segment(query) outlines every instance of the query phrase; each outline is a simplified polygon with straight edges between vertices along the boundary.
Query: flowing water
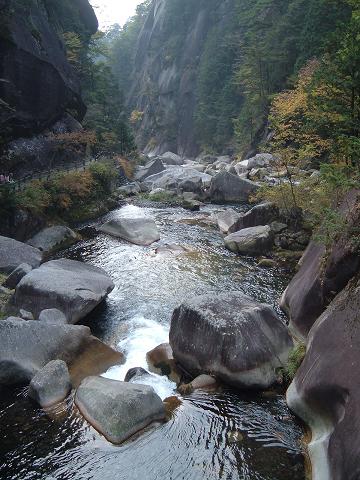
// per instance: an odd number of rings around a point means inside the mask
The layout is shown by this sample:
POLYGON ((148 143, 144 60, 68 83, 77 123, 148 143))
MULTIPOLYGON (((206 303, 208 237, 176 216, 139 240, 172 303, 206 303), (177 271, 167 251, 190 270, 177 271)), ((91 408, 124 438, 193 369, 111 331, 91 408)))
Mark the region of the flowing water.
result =
MULTIPOLYGON (((24 390, 0 392, 0 479, 151 480, 214 480, 221 479, 268 480, 303 480, 305 477, 300 445, 301 429, 287 408, 283 395, 275 391, 262 394, 244 393, 225 388, 222 392, 212 393, 198 391, 182 399, 182 404, 166 424, 149 428, 141 435, 117 448, 108 443, 71 409, 71 398, 61 415, 48 415, 28 401, 24 390)), ((60 255, 75 259, 80 259, 104 268, 112 277, 116 286, 106 301, 91 314, 87 323, 98 337, 126 354, 126 364, 110 369, 104 376, 122 381, 128 369, 134 367, 147 368, 145 355, 147 351, 168 340, 169 323, 173 309, 189 296, 207 293, 240 290, 259 300, 274 305, 289 279, 288 273, 280 269, 259 269, 253 259, 236 256, 225 250, 221 235, 214 229, 201 222, 204 213, 190 213, 181 209, 128 205, 108 214, 106 219, 124 216, 149 216, 155 219, 160 228, 162 238, 159 244, 179 244, 191 250, 183 255, 155 254, 155 247, 138 247, 103 234, 93 233, 89 237, 60 255)), ((163 399, 175 394, 175 385, 165 377, 153 376, 146 380, 163 399)), ((205 213, 210 213, 218 207, 210 206, 205 208, 205 213)))

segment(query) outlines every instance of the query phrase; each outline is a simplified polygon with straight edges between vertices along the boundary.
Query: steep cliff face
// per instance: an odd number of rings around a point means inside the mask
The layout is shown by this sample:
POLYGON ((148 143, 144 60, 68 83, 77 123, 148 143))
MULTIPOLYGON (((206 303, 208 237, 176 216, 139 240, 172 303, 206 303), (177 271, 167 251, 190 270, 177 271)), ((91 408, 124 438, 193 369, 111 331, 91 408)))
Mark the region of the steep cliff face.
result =
POLYGON ((128 96, 128 101, 131 109, 142 112, 142 118, 137 127, 137 140, 139 147, 150 153, 163 153, 169 150, 186 155, 193 156, 200 152, 195 130, 195 118, 197 103, 198 76, 202 57, 205 51, 209 35, 216 28, 225 34, 234 12, 234 0, 200 0, 196 2, 178 2, 162 0, 154 0, 138 40, 132 86, 128 96))
POLYGON ((81 120, 87 110, 81 98, 79 79, 67 60, 65 49, 60 34, 65 31, 75 31, 86 37, 96 32, 98 24, 95 14, 87 0, 38 0, 0 0, 0 8, 2 23, 0 35, 0 124, 2 141, 30 135, 40 132, 54 123, 63 116, 65 112, 69 112, 76 118, 81 120))

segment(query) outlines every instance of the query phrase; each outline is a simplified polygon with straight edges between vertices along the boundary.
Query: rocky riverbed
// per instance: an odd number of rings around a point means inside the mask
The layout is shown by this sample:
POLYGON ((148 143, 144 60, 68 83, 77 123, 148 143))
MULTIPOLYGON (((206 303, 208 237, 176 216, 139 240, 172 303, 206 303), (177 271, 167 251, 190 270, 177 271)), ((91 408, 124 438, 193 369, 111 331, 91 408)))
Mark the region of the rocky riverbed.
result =
MULTIPOLYGON (((255 479, 304 479, 304 470, 300 442, 302 430, 288 409, 281 388, 264 392, 237 391, 224 384, 209 391, 199 390, 181 395, 177 393, 175 380, 153 373, 133 380, 135 384, 149 384, 161 399, 177 396, 176 407, 168 422, 150 426, 144 433, 119 447, 112 446, 72 408, 71 395, 65 404, 45 413, 27 398, 25 390, 12 390, 2 387, 0 422, 5 440, 2 444, 0 478, 75 478, 141 478, 206 478, 217 479, 221 477, 255 479)), ((270 304, 281 317, 276 301, 289 281, 291 272, 280 266, 260 267, 256 258, 236 255, 225 248, 223 237, 215 223, 205 221, 222 207, 207 205, 198 213, 181 209, 136 202, 109 213, 105 218, 79 231, 84 239, 54 257, 84 262, 103 269, 112 279, 114 286, 105 303, 101 303, 85 320, 92 333, 109 346, 125 354, 125 364, 109 368, 104 377, 123 381, 129 369, 136 367, 149 368, 145 354, 158 345, 168 341, 170 322, 173 310, 186 300, 199 295, 241 291, 257 301, 270 304), (149 246, 135 245, 97 230, 104 222, 143 217, 155 220, 161 240, 149 246)), ((84 393, 78 406, 92 412, 84 393)), ((234 207, 239 214, 242 207, 234 207)))

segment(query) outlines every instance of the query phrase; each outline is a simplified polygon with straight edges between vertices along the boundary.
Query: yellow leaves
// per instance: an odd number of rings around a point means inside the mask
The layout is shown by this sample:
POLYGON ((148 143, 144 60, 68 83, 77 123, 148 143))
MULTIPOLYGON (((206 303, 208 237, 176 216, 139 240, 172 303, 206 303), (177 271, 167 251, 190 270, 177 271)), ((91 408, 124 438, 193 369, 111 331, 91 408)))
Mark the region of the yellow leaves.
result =
POLYGON ((135 125, 142 121, 144 114, 144 112, 136 110, 133 110, 130 117, 130 123, 134 125, 135 125))

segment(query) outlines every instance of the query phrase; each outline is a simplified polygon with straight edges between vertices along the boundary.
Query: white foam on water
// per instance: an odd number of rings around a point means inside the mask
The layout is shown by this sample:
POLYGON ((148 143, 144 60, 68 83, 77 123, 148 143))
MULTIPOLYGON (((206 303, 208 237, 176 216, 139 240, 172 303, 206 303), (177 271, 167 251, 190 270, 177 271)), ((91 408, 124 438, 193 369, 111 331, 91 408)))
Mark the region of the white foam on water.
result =
MULTIPOLYGON (((168 343, 168 329, 163 325, 153 320, 145 318, 139 315, 131 319, 129 323, 129 329, 125 337, 118 345, 118 349, 124 353, 126 357, 126 361, 124 365, 112 367, 102 376, 114 380, 123 381, 129 369, 137 367, 148 369, 146 358, 146 353, 162 343, 168 343)), ((177 385, 165 376, 160 376, 152 373, 151 376, 145 376, 133 383, 150 385, 162 399, 173 395, 177 385)))

